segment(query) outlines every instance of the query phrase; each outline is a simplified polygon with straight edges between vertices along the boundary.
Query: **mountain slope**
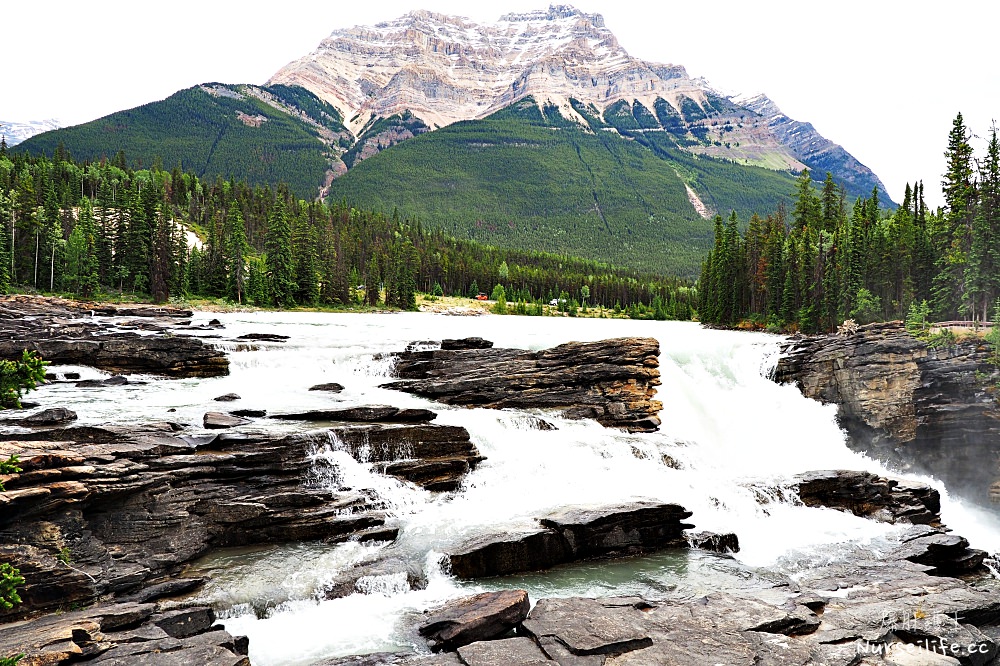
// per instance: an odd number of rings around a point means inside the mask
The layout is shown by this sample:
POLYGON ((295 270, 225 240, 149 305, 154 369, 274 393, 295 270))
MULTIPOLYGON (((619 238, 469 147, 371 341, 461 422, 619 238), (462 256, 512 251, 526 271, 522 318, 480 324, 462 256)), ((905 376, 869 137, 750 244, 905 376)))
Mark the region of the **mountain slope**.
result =
POLYGON ((847 186, 850 197, 868 195, 878 185, 885 201, 889 201, 877 177, 842 148, 819 135, 811 125, 789 120, 766 96, 747 101, 721 94, 702 79, 693 79, 681 65, 646 62, 629 55, 597 14, 588 14, 567 5, 554 5, 543 11, 505 15, 493 24, 478 24, 467 19, 418 10, 390 22, 336 30, 311 53, 283 67, 268 82, 304 86, 340 110, 352 132, 359 135, 376 120, 410 113, 432 130, 462 120, 482 119, 527 97, 558 107, 562 116, 585 124, 579 105, 607 121, 607 114, 632 116, 632 109, 638 104, 652 116, 670 116, 694 138, 678 145, 688 152, 779 170, 814 169, 820 178, 828 171, 847 186))
POLYGON ((301 197, 312 198, 328 172, 332 175, 345 169, 337 156, 342 147, 350 144, 352 138, 344 129, 339 112, 304 89, 279 85, 266 87, 212 83, 181 90, 164 100, 113 114, 86 124, 40 134, 23 142, 17 149, 30 152, 51 154, 61 142, 76 159, 90 160, 113 156, 123 150, 129 160, 149 166, 158 157, 166 169, 178 165, 203 177, 234 176, 254 184, 285 182, 301 197))
POLYGON ((611 131, 589 131, 566 119, 553 107, 541 108, 529 97, 480 121, 464 121, 412 138, 359 163, 331 185, 330 198, 390 212, 395 208, 421 220, 424 224, 485 243, 521 249, 539 249, 587 257, 636 268, 694 276, 711 241, 712 225, 693 208, 685 183, 691 183, 717 210, 739 209, 746 215, 755 210, 770 210, 795 190, 791 175, 694 156, 677 149, 662 132, 641 137, 652 148, 611 131))

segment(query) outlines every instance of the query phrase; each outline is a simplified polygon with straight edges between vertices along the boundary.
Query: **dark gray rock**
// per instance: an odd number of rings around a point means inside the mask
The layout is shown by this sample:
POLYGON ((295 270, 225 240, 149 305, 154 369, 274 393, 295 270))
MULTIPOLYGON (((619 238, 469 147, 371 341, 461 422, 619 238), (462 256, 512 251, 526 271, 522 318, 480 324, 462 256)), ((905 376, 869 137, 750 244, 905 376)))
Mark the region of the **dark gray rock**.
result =
POLYGON ((572 552, 562 535, 545 527, 529 530, 510 531, 498 534, 474 537, 449 552, 449 561, 452 574, 463 579, 498 576, 520 572, 546 569, 572 560, 572 552))
POLYGON ((494 343, 479 337, 469 337, 461 339, 445 339, 441 341, 440 349, 445 350, 459 350, 482 349, 488 349, 493 347, 494 343))
POLYGON ((27 426, 47 426, 60 425, 72 422, 78 419, 77 415, 74 411, 60 407, 46 409, 26 417, 20 420, 20 424, 27 426))
POLYGON ((229 393, 218 396, 212 400, 222 402, 228 402, 240 400, 242 397, 235 393, 229 393))
POLYGON ((650 432, 659 426, 658 412, 663 406, 653 399, 659 380, 659 343, 652 338, 622 338, 583 343, 574 342, 537 352, 503 348, 445 349, 396 353, 395 373, 402 381, 388 383, 383 387, 404 391, 450 404, 493 408, 556 409, 569 418, 593 418, 604 425, 636 432, 650 432))
POLYGON ((289 339, 291 337, 285 335, 266 333, 252 333, 248 334, 242 335, 236 339, 245 340, 279 342, 283 342, 289 339))
POLYGON ((114 375, 110 377, 102 380, 90 379, 92 380, 83 380, 76 383, 76 386, 82 388, 92 388, 112 386, 120 386, 129 384, 128 378, 122 375, 114 375))
POLYGON ((344 390, 344 386, 338 383, 333 382, 329 383, 318 384, 313 386, 308 389, 310 391, 320 391, 338 393, 344 390))
POLYGON ((487 592, 460 599, 428 613, 428 617, 418 628, 420 635, 424 637, 433 651, 450 650, 475 642, 499 637, 509 632, 526 618, 530 607, 527 592, 523 590, 505 590, 498 592, 487 592))
POLYGON ((203 417, 203 426, 207 429, 225 429, 247 424, 252 422, 248 419, 219 412, 206 412, 203 417))
POLYGON ((797 475, 794 480, 800 499, 808 506, 820 506, 849 512, 862 517, 868 517, 892 523, 940 524, 940 496, 937 490, 925 484, 882 477, 866 472, 843 470, 828 471, 818 471, 797 475))
POLYGON ((232 410, 228 413, 233 416, 238 417, 263 418, 267 416, 266 410, 254 409, 239 409, 237 410, 232 410))
POLYGON ((573 559, 581 559, 636 554, 671 547, 686 547, 683 531, 694 526, 681 521, 691 517, 691 513, 679 505, 653 502, 631 502, 617 505, 593 507, 574 507, 550 514, 540 519, 541 525, 559 533, 568 545, 573 559))
MULTIPOLYGON (((617 655, 653 646, 653 642, 643 609, 644 603, 637 599, 586 599, 582 598, 554 599, 540 599, 522 624, 525 632, 539 642, 546 651, 549 645, 561 645, 573 656, 617 655), (554 642, 543 642, 554 638, 554 642)), ((557 655, 548 654, 553 658, 564 663, 557 655)))
POLYGON ((315 410, 298 413, 274 414, 271 418, 282 420, 324 421, 339 422, 385 423, 427 423, 438 417, 435 412, 424 409, 415 409, 399 408, 388 406, 361 406, 328 410, 315 410))
POLYGON ((685 536, 688 543, 692 548, 720 553, 736 553, 740 551, 738 536, 733 533, 728 533, 720 534, 704 531, 690 533, 685 536))
POLYGON ((176 638, 185 638, 207 632, 215 622, 215 613, 210 607, 195 607, 168 611, 155 615, 151 619, 152 623, 170 636, 176 638))
POLYGON ((532 639, 525 637, 511 638, 477 642, 458 648, 458 654, 463 663, 470 666, 551 666, 557 663, 547 658, 545 654, 532 639))

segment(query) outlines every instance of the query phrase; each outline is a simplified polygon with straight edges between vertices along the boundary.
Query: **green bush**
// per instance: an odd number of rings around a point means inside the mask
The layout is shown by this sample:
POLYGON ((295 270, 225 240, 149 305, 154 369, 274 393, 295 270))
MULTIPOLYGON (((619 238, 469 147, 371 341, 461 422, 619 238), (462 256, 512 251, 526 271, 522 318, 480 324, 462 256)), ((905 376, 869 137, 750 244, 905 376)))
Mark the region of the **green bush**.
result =
POLYGON ((20 571, 8 563, 0 563, 0 609, 6 610, 10 610, 17 604, 21 603, 21 599, 17 592, 17 588, 25 583, 25 579, 20 575, 20 571))
POLYGON ((21 408, 20 397, 25 393, 36 388, 38 383, 43 382, 47 363, 36 353, 24 350, 20 361, 0 360, 0 409, 21 408))
MULTIPOLYGON (((19 457, 17 454, 13 454, 6 460, 0 460, 0 474, 6 475, 11 474, 19 474, 22 470, 17 464, 19 461, 19 457)), ((6 491, 2 482, 0 482, 0 492, 6 491)))

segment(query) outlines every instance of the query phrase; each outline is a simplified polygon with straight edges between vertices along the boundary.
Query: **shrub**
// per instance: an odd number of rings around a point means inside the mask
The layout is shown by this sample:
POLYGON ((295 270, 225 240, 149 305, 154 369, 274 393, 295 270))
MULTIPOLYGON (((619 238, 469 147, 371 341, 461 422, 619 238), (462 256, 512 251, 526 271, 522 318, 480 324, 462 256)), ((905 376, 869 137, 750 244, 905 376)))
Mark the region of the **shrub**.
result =
POLYGON ((47 363, 36 353, 24 350, 19 361, 0 360, 0 409, 17 408, 21 407, 20 399, 23 394, 36 388, 38 383, 43 382, 47 363))
POLYGON ((17 592, 16 588, 24 584, 25 580, 20 574, 19 570, 8 563, 0 563, 0 609, 7 610, 11 609, 17 604, 21 603, 21 599, 17 592))

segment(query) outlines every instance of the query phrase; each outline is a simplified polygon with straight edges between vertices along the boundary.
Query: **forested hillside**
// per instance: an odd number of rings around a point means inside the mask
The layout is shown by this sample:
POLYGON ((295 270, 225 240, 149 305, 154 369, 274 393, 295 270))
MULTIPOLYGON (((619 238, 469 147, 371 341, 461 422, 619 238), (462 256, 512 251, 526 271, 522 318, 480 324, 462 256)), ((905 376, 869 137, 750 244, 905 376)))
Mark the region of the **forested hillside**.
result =
POLYGON ((72 293, 84 299, 111 293, 147 294, 157 301, 189 295, 229 298, 234 303, 284 307, 296 305, 385 306, 411 309, 415 290, 460 295, 500 291, 518 312, 541 314, 540 303, 559 298, 628 311, 633 316, 689 319, 695 292, 689 282, 560 255, 502 249, 452 237, 405 218, 293 197, 286 186, 258 186, 217 178, 210 182, 180 170, 130 170, 127 159, 86 163, 9 154, 0 143, 0 287, 72 293), (203 242, 193 247, 186 238, 186 229, 198 230, 203 242))
POLYGON ((631 115, 616 128, 595 118, 593 132, 563 117, 556 108, 540 108, 530 97, 483 120, 461 122, 412 138, 361 162, 331 185, 330 200, 347 199, 387 213, 397 209, 457 236, 517 249, 540 248, 639 268, 694 276, 711 241, 711 225, 696 212, 684 185, 688 183, 712 209, 727 212, 734 209, 745 215, 771 209, 795 190, 792 175, 683 153, 668 132, 643 133, 631 115))
POLYGON ((808 331, 831 330, 849 317, 860 323, 904 318, 919 328, 931 320, 973 319, 984 322, 993 317, 1000 295, 1000 144, 994 127, 984 160, 976 163, 970 143, 971 134, 959 113, 948 136, 947 169, 942 186, 946 207, 933 212, 924 205, 924 184, 907 185, 903 206, 890 212, 881 208, 876 192, 849 205, 841 189, 828 178, 818 194, 807 172, 800 178, 794 207, 788 214, 783 208, 765 218, 752 216, 744 233, 740 233, 738 217, 716 218, 714 246, 701 272, 699 313, 702 321, 730 326, 746 320, 778 329, 783 327, 808 331))
POLYGON ((176 166, 209 180, 233 177, 254 184, 285 182, 298 197, 312 198, 322 184, 331 160, 330 149, 351 144, 338 111, 303 88, 284 86, 257 87, 205 84, 180 91, 163 100, 113 114, 89 123, 37 135, 20 144, 17 149, 32 154, 53 156, 61 145, 77 160, 114 159, 119 150, 129 157, 128 167, 139 169, 155 165, 169 170, 176 166))

